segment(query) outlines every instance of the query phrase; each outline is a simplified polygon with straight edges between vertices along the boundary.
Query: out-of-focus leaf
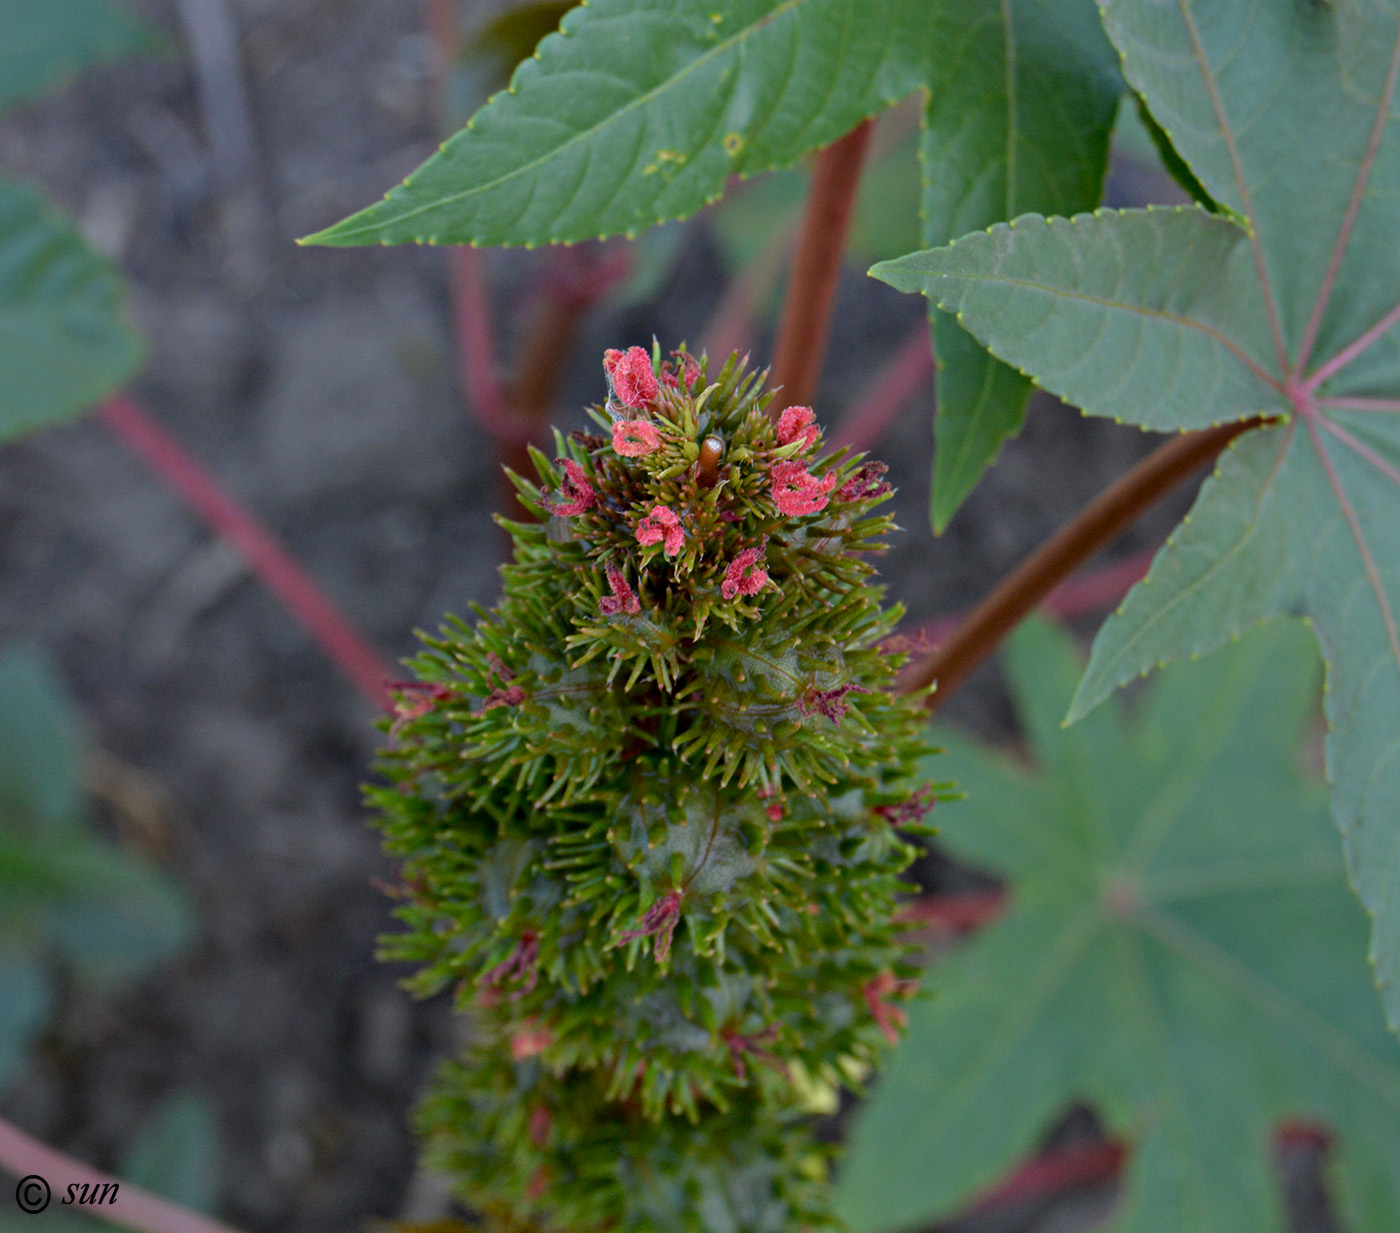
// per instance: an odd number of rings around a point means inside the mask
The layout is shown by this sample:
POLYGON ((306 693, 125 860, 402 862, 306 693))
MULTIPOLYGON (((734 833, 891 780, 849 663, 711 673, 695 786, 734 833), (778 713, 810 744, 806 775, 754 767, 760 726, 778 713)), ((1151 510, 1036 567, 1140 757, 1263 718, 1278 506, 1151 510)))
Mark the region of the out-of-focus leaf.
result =
POLYGON ((218 1199, 221 1146, 216 1118, 208 1101, 192 1092, 182 1092, 168 1098, 142 1128, 123 1157, 116 1172, 125 1181, 161 1195, 189 1209, 211 1213, 218 1199))
POLYGON ((84 240, 28 187, 0 180, 0 442, 78 416, 136 372, 143 352, 138 338, 123 319, 121 308, 122 283, 116 268, 85 245, 84 240))
POLYGON ((1114 144, 1135 161, 1143 164, 1160 166, 1182 190, 1196 202, 1212 212, 1219 213, 1221 208, 1210 196, 1172 145, 1169 138, 1138 96, 1129 93, 1123 99, 1114 133, 1114 144))
POLYGON ((78 822, 82 811, 81 763, 82 747, 74 708, 54 668, 46 658, 31 650, 15 648, 0 653, 0 831, 5 830, 5 819, 48 831, 78 822))
POLYGON ((36 954, 55 953, 76 965, 83 979, 110 985, 128 980, 184 949, 192 938, 194 916, 184 892, 148 858, 105 841, 84 826, 80 764, 82 753, 73 707, 54 669, 36 652, 12 649, 0 655, 0 945, 23 946, 36 954))
POLYGON ((69 80, 87 66, 131 55, 166 51, 169 42, 161 32, 120 6, 103 0, 5 0, 0 5, 0 110, 29 100, 69 80))
POLYGON ((65 893, 46 908, 41 919, 47 943, 77 967, 81 975, 91 983, 113 985, 131 980, 157 964, 175 956, 189 945, 194 935, 194 915, 185 893, 148 859, 93 837, 56 858, 54 864, 67 885, 65 893))
POLYGON ((1083 664, 1064 634, 1044 625, 1028 625, 1010 644, 1009 675, 1034 769, 940 731, 938 773, 956 775, 968 798, 940 807, 940 838, 955 854, 1009 878, 1008 913, 930 970, 936 996, 913 1006, 907 1035, 860 1117, 839 1188, 839 1209, 857 1233, 913 1228, 965 1204, 1030 1152, 1066 1106, 1086 1099, 1132 1148, 1110 1229, 1120 1233, 1280 1233, 1286 1226, 1270 1136, 1285 1119, 1321 1120, 1335 1137, 1328 1163, 1342 1226, 1354 1233, 1391 1233, 1400 1207, 1400 1044, 1385 1030, 1365 960, 1366 920, 1350 891, 1322 785, 1303 777, 1298 750, 1318 695, 1316 659, 1304 630, 1277 621, 1209 661, 1176 665, 1154 681, 1132 721, 1115 701, 1068 730, 1059 723, 1083 664))
POLYGON ((530 56, 545 37, 557 30, 564 16, 574 5, 567 0, 539 0, 510 8, 485 25, 473 41, 467 53, 472 56, 488 56, 497 60, 501 66, 502 76, 496 88, 504 88, 514 67, 530 56))
POLYGON ((0 1096, 15 1075, 34 1038, 47 1022, 52 1010, 52 992, 47 974, 34 956, 0 939, 0 1096))
POLYGON ((610 308, 619 309, 646 303, 658 294, 672 270, 679 255, 686 232, 683 223, 674 223, 650 229, 628 245, 629 270, 627 276, 605 298, 610 308))

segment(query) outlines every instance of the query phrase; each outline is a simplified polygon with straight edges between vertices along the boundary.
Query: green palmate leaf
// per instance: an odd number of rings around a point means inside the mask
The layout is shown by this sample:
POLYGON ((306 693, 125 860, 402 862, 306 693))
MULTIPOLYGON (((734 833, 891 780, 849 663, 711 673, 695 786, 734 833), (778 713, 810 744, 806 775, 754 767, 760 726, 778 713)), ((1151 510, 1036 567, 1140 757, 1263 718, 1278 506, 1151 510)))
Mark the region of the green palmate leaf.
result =
POLYGON ((117 5, 101 0, 9 0, 0 7, 0 110, 24 102, 66 81, 88 65, 139 53, 163 50, 167 42, 160 32, 117 5))
MULTIPOLYGON (((1105 38, 1093 0, 1007 0, 940 0, 929 6, 927 102, 920 154, 925 169, 922 201, 923 243, 932 246, 1028 211, 1065 213, 1093 208, 1101 198, 1109 138, 1122 86, 1115 54, 1105 38)), ((932 309, 931 325, 938 364, 938 409, 931 513, 935 530, 941 532, 1009 436, 1021 429, 1031 383, 988 355, 946 313, 932 309)))
POLYGON ((1266 616, 1289 612, 1312 620, 1330 666, 1328 764, 1353 881, 1374 918, 1372 956, 1391 1023, 1400 1026, 1400 638, 1400 251, 1393 238, 1400 223, 1400 152, 1391 123, 1400 58, 1400 17, 1376 0, 1336 5, 1264 0, 1147 4, 1108 0, 1103 12, 1130 79, 1209 196, 1244 225, 1197 210, 1106 213, 1067 221, 1032 218, 879 268, 894 285, 925 291, 1000 357, 1090 412, 1165 430, 1265 415, 1275 421, 1238 439, 1149 574, 1102 630, 1072 713, 1080 716, 1115 687, 1166 660, 1206 652, 1266 616))
POLYGON ((121 278, 113 266, 88 248, 76 231, 27 187, 0 180, 0 442, 78 415, 137 371, 141 356, 140 341, 121 317, 121 278))
POLYGON ((1068 1105, 1087 1099, 1132 1149, 1111 1228, 1125 1233, 1282 1233, 1285 1223, 1270 1137, 1284 1119, 1318 1119, 1335 1135, 1329 1163, 1342 1225, 1353 1233, 1393 1230, 1400 1194, 1400 1046, 1384 1029, 1364 957, 1367 921, 1350 893, 1321 784, 1304 779, 1298 755, 1301 734, 1318 698, 1315 661, 1302 630, 1278 621, 1208 663, 1177 665, 1156 682, 1130 723, 1115 702, 1068 730, 1058 724, 1082 665, 1065 636, 1045 625, 1029 625, 1011 643, 1010 675, 1034 770, 940 732, 949 764, 969 795, 940 812, 942 838, 956 854, 1008 876, 1011 904, 1006 916, 931 970, 938 996, 915 1006, 905 1040, 860 1119, 839 1191, 839 1209, 857 1233, 909 1228, 970 1201, 1031 1150, 1068 1105))

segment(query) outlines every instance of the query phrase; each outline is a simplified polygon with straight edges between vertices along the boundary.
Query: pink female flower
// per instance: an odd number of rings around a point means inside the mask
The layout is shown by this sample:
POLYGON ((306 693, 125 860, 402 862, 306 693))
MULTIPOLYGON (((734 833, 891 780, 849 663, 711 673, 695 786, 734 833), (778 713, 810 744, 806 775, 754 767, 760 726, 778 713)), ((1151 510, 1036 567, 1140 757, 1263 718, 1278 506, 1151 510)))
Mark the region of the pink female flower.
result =
POLYGON ((546 507, 552 514, 570 516, 582 513, 596 504, 597 497, 596 493, 589 483, 583 468, 572 460, 561 460, 561 466, 565 473, 565 477, 560 487, 560 495, 567 499, 564 504, 556 505, 545 502, 546 507))
POLYGON ((863 465, 842 485, 837 494, 838 498, 844 501, 857 501, 875 498, 891 491, 890 485, 881 478, 888 469, 885 463, 871 462, 863 465))
POLYGON ((531 992, 537 983, 538 975, 538 936, 534 931, 525 930, 511 953, 503 962, 496 965, 485 974, 485 981, 488 986, 498 988, 510 980, 519 980, 523 984, 510 996, 515 1000, 531 992))
POLYGON ((665 555, 674 556, 680 551, 684 538, 684 533, 680 519, 668 506, 657 504, 650 513, 641 520, 636 529, 636 538, 639 544, 647 546, 663 541, 665 555))
POLYGON ((549 1136, 552 1126, 552 1115, 547 1107, 541 1105, 534 1108, 530 1114, 528 1131, 531 1141, 537 1148, 542 1149, 547 1145, 549 1136))
POLYGON ((657 429, 651 424, 643 420, 622 420, 614 423, 612 429, 612 442, 614 450, 620 455, 630 457, 643 456, 651 453, 660 448, 662 443, 657 429))
POLYGON ((811 687, 796 704, 798 709, 803 715, 822 714, 838 724, 849 710, 849 704, 844 700, 850 692, 871 693, 867 688, 849 682, 829 690, 821 690, 811 687))
POLYGON ((667 363, 662 367, 662 381, 668 388, 690 390, 699 379, 701 372, 699 362, 688 351, 671 351, 675 364, 667 363))
POLYGON ((872 1016, 891 1046, 898 1044, 900 1030, 907 1026, 908 1016, 904 1010, 890 1001, 891 997, 906 997, 915 986, 915 982, 898 980, 890 973, 885 972, 865 984, 863 991, 865 1000, 872 1016))
POLYGON ((911 796, 902 802, 874 807, 874 812, 881 815, 894 826, 902 826, 919 823, 935 807, 935 799, 932 786, 927 784, 922 786, 911 796))
POLYGON ((744 550, 738 554, 728 568, 721 588, 724 598, 731 599, 737 594, 753 596, 771 581, 761 561, 767 539, 761 544, 744 550))
POLYGON ((537 1056, 545 1051, 552 1042, 552 1036, 548 1029, 540 1026, 538 1019, 531 1017, 524 1020, 519 1030, 511 1038, 511 1053, 513 1061, 521 1061, 537 1056))
POLYGON ((624 613, 635 614, 640 612, 640 601, 631 588, 621 570, 610 561, 605 566, 605 575, 612 593, 611 597, 602 597, 599 602, 600 612, 609 616, 624 613))
POLYGON ((393 695, 402 694, 407 696, 395 697, 393 710, 394 718, 389 731, 390 739, 395 739, 404 724, 428 714, 438 703, 452 697, 452 691, 442 684, 414 681, 386 681, 386 689, 393 695), (417 701, 408 701, 413 694, 419 694, 417 701))
POLYGON ((778 422, 777 435, 780 445, 787 445, 800 438, 806 448, 812 446, 820 436, 820 427, 814 423, 815 417, 811 408, 804 406, 790 406, 783 411, 778 422))
POLYGON ((682 897, 681 891, 673 889, 656 901, 641 918, 638 928, 625 931, 620 935, 620 944, 641 938, 655 936, 654 957, 657 963, 665 963, 679 916, 682 897))
POLYGON ((835 487, 836 475, 829 474, 820 480, 812 476, 801 463, 788 459, 773 465, 771 472, 773 499, 782 513, 792 516, 799 516, 818 512, 828 504, 830 491, 835 487))
POLYGON ((487 675, 487 682, 489 686, 493 674, 499 677, 502 684, 485 698, 478 714, 500 706, 519 706, 525 699, 524 689, 519 684, 510 684, 516 674, 507 667, 495 652, 489 652, 487 658, 490 670, 487 675))
POLYGON ((643 408, 652 403, 658 394, 658 384, 649 354, 642 347, 632 346, 625 353, 614 349, 605 350, 603 363, 606 373, 619 400, 628 407, 643 408))
POLYGON ((509 685, 495 690, 485 699, 478 713, 482 713, 500 706, 518 707, 525 699, 524 689, 518 685, 509 685))

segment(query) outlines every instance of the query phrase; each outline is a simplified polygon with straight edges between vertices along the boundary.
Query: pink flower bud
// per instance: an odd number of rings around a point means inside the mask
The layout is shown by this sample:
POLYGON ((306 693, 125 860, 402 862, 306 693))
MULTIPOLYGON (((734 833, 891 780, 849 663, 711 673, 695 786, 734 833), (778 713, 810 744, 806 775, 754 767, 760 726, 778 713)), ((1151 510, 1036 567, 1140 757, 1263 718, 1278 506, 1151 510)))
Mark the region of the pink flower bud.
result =
POLYGON ((821 714, 838 723, 849 710, 849 704, 845 701, 846 695, 852 692, 869 693, 869 689, 849 682, 829 690, 819 690, 814 687, 810 688, 797 703, 798 710, 804 715, 821 714))
POLYGON ((538 1020, 532 1017, 525 1020, 518 1031, 511 1038, 511 1054, 513 1060, 520 1061, 540 1055, 552 1042, 552 1036, 548 1029, 540 1026, 538 1020))
POLYGON ((622 420, 614 423, 612 429, 612 442, 614 450, 620 455, 630 457, 643 456, 651 453, 660 448, 662 443, 657 429, 651 424, 642 420, 622 420))
POLYGON ((910 797, 899 803, 874 807, 874 812, 881 815, 894 826, 901 826, 918 823, 934 808, 935 802, 933 787, 927 784, 922 786, 910 797))
POLYGON ((534 990, 538 976, 538 934, 527 929, 522 934, 513 951, 506 959, 488 971, 485 976, 486 985, 498 987, 511 980, 520 980, 521 986, 512 996, 512 1001, 534 990))
POLYGON ((739 553, 727 569, 721 588, 723 597, 730 600, 737 594, 751 597, 771 581, 761 562, 766 543, 746 549, 739 553))
POLYGON ((640 920, 638 928, 621 933, 620 944, 646 937, 655 937, 654 956, 657 963, 665 962, 670 948, 673 933, 679 917, 682 893, 674 888, 652 904, 640 920))
POLYGON ((619 400, 628 407, 643 409, 655 400, 659 388, 650 357, 642 347, 632 346, 624 353, 611 348, 605 351, 603 364, 608 377, 619 400))
POLYGON ((871 462, 863 465, 842 485, 837 494, 838 498, 844 501, 857 501, 870 499, 883 495, 891 490, 890 485, 881 478, 888 469, 885 463, 871 462))
POLYGON ((589 483, 583 469, 575 462, 565 459, 560 464, 565 474, 564 480, 560 487, 560 495, 567 499, 564 504, 555 505, 545 502, 546 507, 552 514, 568 516, 582 513, 593 506, 597 500, 596 493, 589 483))
POLYGON ((772 495, 780 511, 791 516, 799 516, 818 512, 828 504, 830 491, 835 487, 836 475, 830 474, 819 480, 811 475, 802 464, 793 460, 776 463, 771 469, 772 495))
POLYGON ((640 612, 640 601, 631 588, 621 570, 610 561, 605 566, 605 575, 612 593, 612 597, 602 597, 599 603, 600 611, 605 615, 616 615, 622 613, 635 614, 640 612))
POLYGON ((915 982, 898 980, 890 973, 884 972, 865 985, 863 990, 867 1007, 891 1046, 898 1044, 900 1030, 907 1026, 908 1016, 904 1010, 890 1001, 891 997, 906 997, 912 990, 915 982))
POLYGON ((668 388, 690 390, 700 378, 701 371, 699 362, 689 352, 678 350, 670 352, 675 364, 668 362, 662 367, 662 381, 668 388))
POLYGON ((663 542, 665 555, 674 556, 680 551, 684 538, 684 532, 679 518, 668 506, 657 504, 650 513, 641 520, 636 529, 636 538, 639 544, 646 546, 663 542))
POLYGON ((777 437, 780 445, 787 445, 800 438, 806 447, 812 446, 820 436, 820 428, 814 422, 815 417, 811 408, 804 406, 790 406, 783 411, 779 419, 777 430, 777 437))

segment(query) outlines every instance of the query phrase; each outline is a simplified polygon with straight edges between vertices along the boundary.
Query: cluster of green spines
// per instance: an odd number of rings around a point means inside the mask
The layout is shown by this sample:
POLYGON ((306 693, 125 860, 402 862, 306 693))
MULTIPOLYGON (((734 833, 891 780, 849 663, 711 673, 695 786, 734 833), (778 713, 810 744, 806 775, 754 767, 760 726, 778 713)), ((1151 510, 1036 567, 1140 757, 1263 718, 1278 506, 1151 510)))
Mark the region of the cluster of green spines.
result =
POLYGON ((893 917, 911 850, 894 828, 917 829, 934 791, 907 777, 922 751, 918 701, 889 691, 902 657, 886 644, 900 610, 883 610, 864 553, 878 550, 891 521, 871 511, 890 494, 876 466, 821 450, 806 409, 771 420, 756 376, 732 357, 716 377, 682 350, 671 360, 610 352, 612 397, 592 414, 611 436, 577 432, 557 440, 557 460, 535 455, 540 486, 515 478, 534 523, 504 522, 516 545, 500 604, 472 628, 453 618, 413 665, 419 680, 403 685, 382 766, 391 785, 371 790, 393 853, 402 858, 404 933, 387 941, 386 955, 422 964, 413 986, 425 995, 451 985, 476 1024, 476 1045, 444 1073, 422 1112, 432 1157, 458 1179, 465 1199, 498 1221, 559 1230, 780 1230, 824 1227, 824 1151, 795 1127, 813 1090, 854 1083, 893 1037, 912 974, 893 917))

